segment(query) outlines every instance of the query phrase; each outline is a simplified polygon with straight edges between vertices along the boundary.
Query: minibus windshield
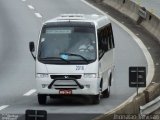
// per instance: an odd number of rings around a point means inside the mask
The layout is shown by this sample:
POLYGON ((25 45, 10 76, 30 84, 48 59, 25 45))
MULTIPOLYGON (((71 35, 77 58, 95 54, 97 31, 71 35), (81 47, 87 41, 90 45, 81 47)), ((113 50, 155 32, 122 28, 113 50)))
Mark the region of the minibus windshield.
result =
POLYGON ((87 64, 96 60, 96 41, 95 28, 90 26, 64 26, 53 26, 51 27, 47 27, 43 28, 41 35, 40 42, 39 40, 38 59, 41 61, 52 61, 52 63, 66 63, 70 64, 71 63, 83 63, 87 61, 87 64), (49 59, 44 59, 46 58, 51 58, 49 59), (70 54, 65 54, 68 53, 70 54), (56 59, 59 58, 61 59, 56 59), (70 62, 65 62, 68 61, 70 62))

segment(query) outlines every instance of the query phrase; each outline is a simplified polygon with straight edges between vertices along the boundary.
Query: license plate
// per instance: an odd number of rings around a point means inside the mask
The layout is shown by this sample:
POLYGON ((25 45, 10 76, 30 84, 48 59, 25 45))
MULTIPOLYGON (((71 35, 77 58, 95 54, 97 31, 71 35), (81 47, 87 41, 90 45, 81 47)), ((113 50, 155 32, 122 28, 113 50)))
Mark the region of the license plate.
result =
POLYGON ((59 89, 59 94, 65 95, 69 95, 72 94, 72 90, 64 89, 60 90, 59 89))

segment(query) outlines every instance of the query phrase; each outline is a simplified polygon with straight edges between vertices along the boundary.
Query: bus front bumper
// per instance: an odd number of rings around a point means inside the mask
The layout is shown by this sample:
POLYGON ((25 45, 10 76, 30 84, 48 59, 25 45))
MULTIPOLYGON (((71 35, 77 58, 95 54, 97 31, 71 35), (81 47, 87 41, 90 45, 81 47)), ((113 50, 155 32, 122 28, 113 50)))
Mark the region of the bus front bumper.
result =
POLYGON ((57 95, 62 94, 59 92, 63 90, 67 90, 71 91, 71 94, 76 95, 95 95, 99 94, 100 89, 99 85, 100 87, 100 78, 86 78, 84 79, 80 79, 75 81, 73 80, 57 80, 55 81, 51 79, 36 79, 37 83, 37 90, 38 94, 44 94, 53 95, 57 95))

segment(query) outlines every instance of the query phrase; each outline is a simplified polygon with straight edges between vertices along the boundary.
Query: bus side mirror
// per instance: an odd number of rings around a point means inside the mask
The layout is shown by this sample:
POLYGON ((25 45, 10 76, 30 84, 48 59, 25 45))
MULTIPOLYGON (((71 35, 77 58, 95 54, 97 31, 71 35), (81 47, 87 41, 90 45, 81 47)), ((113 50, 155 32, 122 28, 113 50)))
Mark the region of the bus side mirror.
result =
POLYGON ((30 52, 34 52, 35 50, 34 42, 29 42, 29 46, 30 52))
POLYGON ((35 61, 36 59, 36 58, 34 54, 32 53, 35 51, 35 47, 34 42, 29 42, 29 47, 31 54, 35 61))

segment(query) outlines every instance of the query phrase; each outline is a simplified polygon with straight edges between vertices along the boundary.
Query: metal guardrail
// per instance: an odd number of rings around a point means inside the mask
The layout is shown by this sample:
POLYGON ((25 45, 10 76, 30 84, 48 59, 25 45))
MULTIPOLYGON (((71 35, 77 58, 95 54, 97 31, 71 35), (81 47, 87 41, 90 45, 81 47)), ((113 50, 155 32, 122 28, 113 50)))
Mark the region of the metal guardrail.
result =
POLYGON ((147 115, 151 114, 152 113, 158 109, 159 107, 160 109, 160 96, 150 102, 144 105, 145 106, 140 106, 140 115, 144 117, 147 115))

